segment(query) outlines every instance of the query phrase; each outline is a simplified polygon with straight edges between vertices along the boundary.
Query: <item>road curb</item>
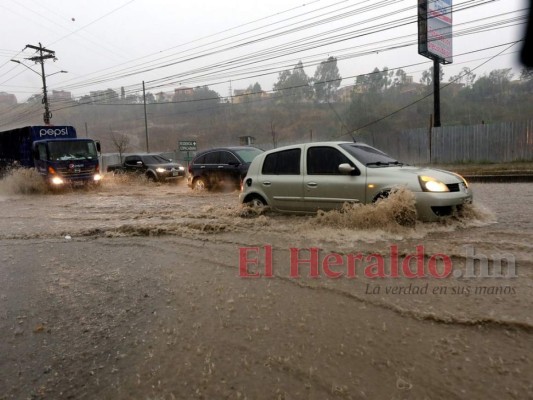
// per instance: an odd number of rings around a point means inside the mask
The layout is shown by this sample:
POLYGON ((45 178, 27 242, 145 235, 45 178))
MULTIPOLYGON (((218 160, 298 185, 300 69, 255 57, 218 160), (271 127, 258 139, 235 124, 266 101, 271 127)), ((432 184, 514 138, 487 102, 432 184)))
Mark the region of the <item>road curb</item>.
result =
POLYGON ((464 175, 465 179, 470 182, 483 183, 503 183, 526 182, 533 182, 533 174, 511 174, 509 175, 464 175))

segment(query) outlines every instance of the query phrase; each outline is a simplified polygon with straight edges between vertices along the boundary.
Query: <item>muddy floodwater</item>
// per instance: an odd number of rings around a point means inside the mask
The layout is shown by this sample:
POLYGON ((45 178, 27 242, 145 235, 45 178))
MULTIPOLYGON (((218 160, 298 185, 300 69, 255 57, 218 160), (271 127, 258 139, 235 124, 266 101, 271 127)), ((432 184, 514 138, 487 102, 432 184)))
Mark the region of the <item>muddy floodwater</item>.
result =
POLYGON ((456 216, 432 224, 414 221, 412 194, 402 191, 377 204, 310 216, 282 215, 238 206, 238 192, 194 193, 184 184, 156 184, 137 179, 106 177, 100 189, 50 192, 29 172, 19 172, 0 181, 0 399, 529 399, 533 398, 533 185, 524 183, 500 184, 472 184, 475 204, 456 216))

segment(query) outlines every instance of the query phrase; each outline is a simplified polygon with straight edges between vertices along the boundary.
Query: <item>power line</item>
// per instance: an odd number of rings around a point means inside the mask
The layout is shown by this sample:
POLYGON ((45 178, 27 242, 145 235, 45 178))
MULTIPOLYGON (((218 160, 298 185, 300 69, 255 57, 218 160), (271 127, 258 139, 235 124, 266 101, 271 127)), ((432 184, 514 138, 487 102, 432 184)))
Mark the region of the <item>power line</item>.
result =
MULTIPOLYGON (((278 28, 286 30, 276 33, 270 31, 268 36, 264 36, 259 38, 247 37, 238 41, 231 42, 225 47, 212 47, 206 51, 199 53, 192 53, 185 57, 164 64, 160 64, 119 74, 114 74, 90 80, 83 83, 65 85, 64 89, 73 89, 88 85, 100 84, 105 82, 133 76, 142 73, 158 70, 186 62, 232 50, 245 46, 258 43, 258 40, 262 41, 269 40, 282 35, 292 34, 297 30, 308 29, 314 25, 309 21, 307 25, 292 27, 290 26, 278 28)), ((322 24, 331 22, 334 17, 336 20, 367 11, 369 7, 365 8, 353 10, 348 14, 339 15, 318 21, 322 24)), ((462 6, 463 8, 482 5, 492 1, 484 0, 470 0, 462 6)), ((336 40, 329 39, 328 43, 322 39, 321 47, 339 42, 342 38, 333 38, 336 40)), ((273 57, 273 49, 262 50, 264 57, 273 57)), ((304 51, 305 48, 300 49, 288 48, 288 45, 284 45, 285 52, 304 51)), ((389 1, 380 2, 381 7, 400 2, 387 0, 389 1)), ((384 28, 380 25, 375 25, 381 29, 370 33, 378 33, 391 28, 384 28)), ((359 21, 358 23, 370 22, 384 17, 375 17, 365 21, 359 21)), ((311 36, 311 40, 317 37, 323 38, 327 33, 322 32, 320 35, 311 36)), ((317 48, 317 41, 307 46, 311 48, 317 48)), ((414 9, 414 5, 401 10, 414 9)), ((415 23, 415 17, 411 16, 411 22, 415 23)), ((336 29, 347 29, 353 25, 336 29)), ((239 60, 238 59, 228 61, 234 63, 239 60)), ((351 37, 344 38, 344 40, 351 39, 354 35, 351 37)), ((172 76, 160 79, 168 79, 172 77, 172 76)), ((375 4, 373 10, 378 8, 375 4)), ((309 43, 309 37, 305 40, 309 43)), ((256 56, 262 54, 256 52, 256 56)), ((459 7, 457 11, 462 10, 459 7)), ((210 68, 215 67, 212 64, 210 68)), ((245 58, 249 58, 248 54, 245 58)))
MULTIPOLYGON (((99 103, 95 101, 78 104, 72 104, 62 108, 57 108, 58 111, 63 109, 87 105, 116 106, 138 106, 142 105, 141 103, 137 104, 119 103, 111 103, 107 102, 103 103, 99 103)), ((217 100, 222 99, 219 97, 210 97, 212 98, 192 99, 164 102, 155 102, 149 104, 169 105, 176 104, 200 102, 204 101, 217 100)), ((509 45, 509 43, 498 45, 476 50, 456 55, 458 57, 509 45)), ((308 86, 309 85, 303 84, 301 85, 288 87, 275 90, 266 90, 263 92, 272 94, 277 92, 281 92, 308 86)), ((428 64, 429 60, 421 62, 388 69, 389 72, 414 66, 428 64)), ((380 73, 383 71, 376 71, 378 72, 373 72, 345 77, 340 79, 342 80, 353 79, 380 73)), ((494 56, 492 56, 480 65, 476 69, 485 64, 489 61, 502 54, 506 49, 503 50, 503 51, 494 56)), ((245 94, 232 97, 237 97, 245 96, 248 94, 245 94)), ((107 98, 106 96, 105 100, 112 100, 113 98, 107 98)), ((322 83, 329 83, 333 81, 325 81, 322 83)), ((118 98, 118 92, 115 97, 115 99, 118 98)), ((512 42, 513 45, 518 42, 512 42)), ((105 96, 104 92, 101 97, 105 96)))
MULTIPOLYGON (((241 80, 251 77, 256 77, 279 72, 275 67, 281 62, 268 64, 273 67, 266 68, 265 64, 257 65, 273 58, 278 58, 316 48, 337 43, 341 41, 350 39, 349 34, 353 37, 357 32, 360 36, 374 34, 380 32, 389 31, 409 23, 414 23, 414 17, 410 17, 387 22, 388 25, 376 25, 359 30, 338 34, 339 29, 346 29, 346 25, 335 30, 331 29, 329 33, 334 36, 318 39, 314 36, 309 36, 302 40, 294 40, 285 44, 273 47, 250 54, 232 59, 222 63, 218 63, 149 81, 148 89, 165 87, 182 81, 189 82, 199 82, 207 78, 214 79, 221 79, 218 77, 228 77, 234 81, 241 80), (253 65, 259 66, 240 72, 237 68, 247 68, 253 65), (245 77, 235 75, 246 73, 245 77), (326 39, 331 41, 325 43, 326 39)), ((349 59, 370 54, 374 51, 382 52, 412 45, 414 42, 404 42, 393 46, 370 48, 364 51, 347 53, 337 57, 341 59, 349 59)), ((498 21, 490 24, 486 24, 481 27, 473 27, 464 31, 461 35, 477 33, 502 28, 502 23, 498 21)), ((146 71, 136 71, 132 74, 103 77, 102 82, 115 80, 146 71)), ((492 1, 473 0, 466 3, 469 7, 484 5, 492 1)), ((88 81, 78 84, 80 87, 92 85, 101 81, 88 81)), ((138 85, 130 85, 127 91, 131 93, 139 90, 138 85)), ((288 25, 284 27, 285 32, 302 27, 288 25)), ((313 23, 311 18, 303 21, 310 27, 313 23)), ((249 36, 241 40, 252 41, 253 37, 249 36)), ((336 20, 340 20, 343 13, 335 16, 336 20)), ((385 4, 401 3, 397 1, 381 3, 385 4)), ((322 14, 323 19, 321 21, 331 21, 332 16, 327 20, 322 14)), ((227 50, 223 47, 216 49, 222 52, 227 50)), ((285 60, 283 68, 286 68, 289 61, 285 60)), ((506 23, 511 25, 512 21, 509 18, 506 23)), ((164 67, 157 67, 152 70, 158 70, 164 67)), ((520 19, 516 19, 515 23, 520 23, 520 19)), ((348 10, 353 13, 359 10, 348 10)), ((266 36, 258 39, 266 40, 266 36)), ((455 38, 460 33, 454 33, 455 38)), ((318 59, 312 62, 319 63, 318 59)), ((69 85, 62 88, 68 89, 69 85)), ((489 18, 496 18, 496 15, 489 18)))

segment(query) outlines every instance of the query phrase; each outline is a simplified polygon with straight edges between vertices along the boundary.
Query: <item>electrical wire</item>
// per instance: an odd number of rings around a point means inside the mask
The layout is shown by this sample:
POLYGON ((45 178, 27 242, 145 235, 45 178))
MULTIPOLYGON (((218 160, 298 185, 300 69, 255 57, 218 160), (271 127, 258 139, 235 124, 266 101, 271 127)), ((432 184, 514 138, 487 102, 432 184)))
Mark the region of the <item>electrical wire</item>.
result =
MULTIPOLYGON (((249 65, 261 63, 274 57, 279 58, 291 54, 334 44, 344 40, 354 39, 354 32, 339 33, 343 28, 329 30, 327 34, 336 35, 318 39, 316 35, 308 37, 243 56, 221 63, 214 64, 181 73, 168 76, 149 81, 148 89, 167 87, 181 81, 185 78, 192 82, 199 82, 203 79, 209 78, 214 79, 220 79, 221 77, 237 79, 239 74, 244 73, 248 74, 269 73, 275 70, 274 63, 268 68, 261 64, 258 69, 252 69, 248 72, 241 70, 249 65)), ((402 23, 415 23, 414 17, 410 19, 405 18, 396 20, 397 25, 380 26, 382 30, 370 31, 358 30, 359 35, 368 35, 391 30, 403 26, 402 23)), ((489 31, 502 27, 501 21, 478 27, 473 27, 461 33, 463 35, 489 31)), ((369 49, 365 52, 342 55, 343 59, 347 59, 369 54, 373 51, 387 51, 404 46, 412 45, 412 43, 405 43, 376 50, 369 49)), ((470 7, 479 6, 492 1, 473 0, 468 3, 470 7)), ((130 85, 125 93, 133 93, 139 90, 138 85, 130 85)), ((121 76, 108 76, 106 82, 133 75, 123 75, 121 76)), ((301 28, 296 26, 292 27, 284 27, 286 32, 294 33, 296 29, 301 28)), ((97 81, 88 81, 77 85, 93 85, 97 81)), ((312 26, 318 21, 307 20, 307 25, 312 26)), ((251 43, 256 43, 252 37, 245 38, 251 43)), ((273 31, 276 38, 283 33, 273 31)), ((200 52, 198 56, 205 57, 208 55, 200 52)), ((321 21, 332 21, 331 17, 327 18, 321 21)), ((400 3, 383 1, 384 4, 400 3)), ((509 18, 506 23, 511 25, 512 21, 509 18)), ((256 40, 267 40, 266 36, 256 40)), ((225 47, 217 51, 228 51, 225 47)), ((514 22, 519 23, 521 19, 517 18, 514 22)), ((454 33, 454 37, 458 37, 460 33, 454 33)), ((320 63, 317 58, 313 63, 320 63)), ((157 70, 164 67, 157 67, 153 70, 157 70)), ((393 20, 387 24, 393 24, 393 20)), ((61 89, 70 88, 66 86, 61 89)), ((372 29, 368 27, 363 29, 372 29)))

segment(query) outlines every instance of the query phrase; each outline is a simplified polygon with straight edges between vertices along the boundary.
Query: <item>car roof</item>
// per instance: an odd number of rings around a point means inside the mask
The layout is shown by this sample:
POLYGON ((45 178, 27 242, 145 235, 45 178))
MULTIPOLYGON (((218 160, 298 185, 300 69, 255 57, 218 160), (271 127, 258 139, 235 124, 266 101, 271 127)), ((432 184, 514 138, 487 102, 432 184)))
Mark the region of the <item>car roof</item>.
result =
POLYGON ((160 156, 163 154, 161 153, 128 153, 127 156, 139 156, 156 155, 160 156))
POLYGON ((300 143, 279 147, 267 151, 264 153, 269 153, 287 149, 291 149, 300 148, 311 145, 316 146, 328 146, 332 145, 351 144, 355 144, 361 146, 372 147, 367 144, 362 142, 344 141, 321 141, 319 142, 308 142, 300 143))
POLYGON ((251 146, 228 146, 226 147, 218 147, 204 150, 197 153, 194 157, 195 159, 200 156, 214 151, 219 151, 223 150, 230 151, 234 152, 238 150, 243 150, 250 149, 262 151, 264 150, 251 146))
POLYGON ((198 154, 212 151, 227 150, 233 150, 250 149, 254 149, 261 150, 261 149, 251 146, 227 146, 225 147, 219 147, 203 150, 199 153, 198 154))

